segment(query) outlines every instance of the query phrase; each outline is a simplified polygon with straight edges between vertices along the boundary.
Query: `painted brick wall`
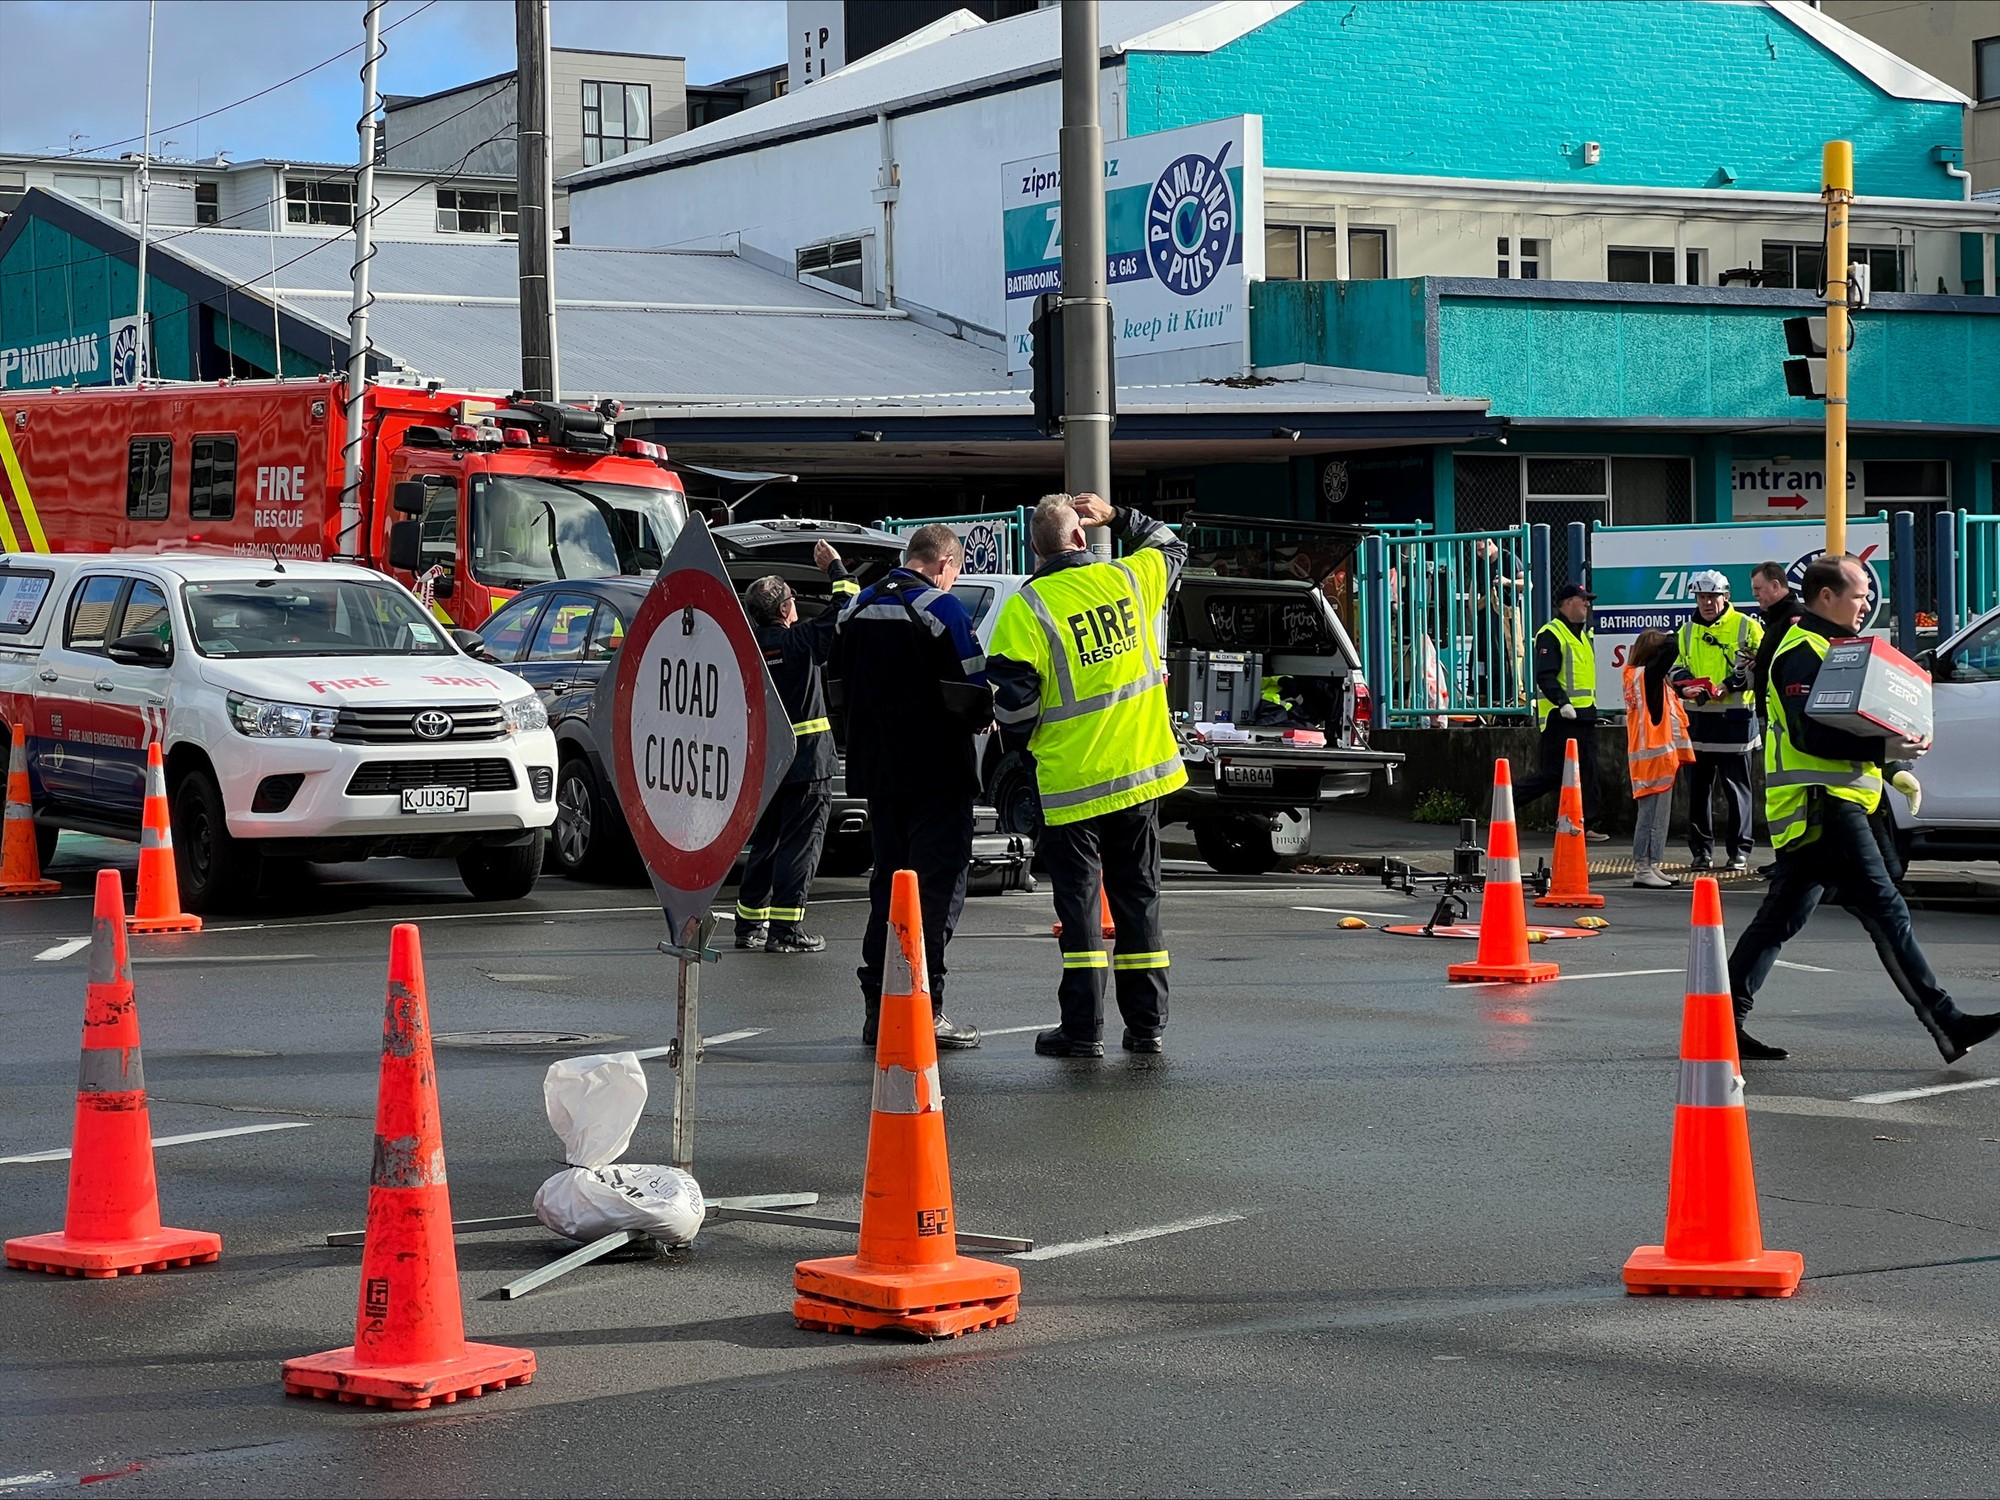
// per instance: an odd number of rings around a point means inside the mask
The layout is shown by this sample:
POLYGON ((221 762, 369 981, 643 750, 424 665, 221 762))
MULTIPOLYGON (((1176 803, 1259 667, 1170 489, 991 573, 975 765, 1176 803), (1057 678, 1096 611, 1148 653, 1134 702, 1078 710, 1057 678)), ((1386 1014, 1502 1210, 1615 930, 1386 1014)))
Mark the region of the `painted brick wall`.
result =
POLYGON ((1666 0, 1548 3, 1518 0, 1310 0, 1224 48, 1208 55, 1134 54, 1128 59, 1128 129, 1134 135, 1246 112, 1264 114, 1266 164, 1275 167, 1676 188, 1723 186, 1718 169, 1728 168, 1742 190, 1818 192, 1821 143, 1836 136, 1855 142, 1857 190, 1869 195, 1959 198, 1963 189, 1929 158, 1931 147, 1962 142, 1961 107, 1891 98, 1763 6, 1666 0), (1588 139, 1604 146, 1601 165, 1584 167, 1581 146, 1588 139))

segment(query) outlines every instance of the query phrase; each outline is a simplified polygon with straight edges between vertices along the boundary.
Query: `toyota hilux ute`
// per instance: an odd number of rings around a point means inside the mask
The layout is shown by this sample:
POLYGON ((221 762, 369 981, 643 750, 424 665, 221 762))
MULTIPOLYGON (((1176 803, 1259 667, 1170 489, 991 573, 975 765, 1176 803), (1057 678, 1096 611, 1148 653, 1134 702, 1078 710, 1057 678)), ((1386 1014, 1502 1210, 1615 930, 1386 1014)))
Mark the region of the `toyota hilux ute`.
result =
POLYGON ((31 799, 45 858, 64 828, 135 839, 140 831, 149 745, 162 746, 182 901, 192 911, 224 909, 253 897, 266 860, 348 861, 377 856, 455 857, 468 890, 481 900, 515 899, 533 889, 554 810, 555 745, 540 698, 520 677, 472 658, 401 583, 353 564, 185 554, 0 554, 0 747, 24 729, 31 799))
MULTIPOLYGON (((1392 777, 1402 754, 1370 749, 1359 655, 1321 589, 1304 579, 1223 577, 1190 566, 1168 608, 1166 660, 1167 698, 1189 781, 1163 801, 1161 821, 1189 823, 1201 857, 1220 873, 1257 874, 1306 849, 1313 807, 1368 792, 1377 773, 1392 777), (1284 707, 1265 703, 1265 680, 1276 679, 1284 707)), ((990 736, 980 758, 987 800, 1000 810, 1002 827, 1030 832, 1039 815, 1030 772, 1018 756, 1002 755, 997 736, 990 736)), ((1027 582, 1025 575, 963 575, 953 589, 972 615, 982 643, 989 643, 1002 604, 1027 582)))

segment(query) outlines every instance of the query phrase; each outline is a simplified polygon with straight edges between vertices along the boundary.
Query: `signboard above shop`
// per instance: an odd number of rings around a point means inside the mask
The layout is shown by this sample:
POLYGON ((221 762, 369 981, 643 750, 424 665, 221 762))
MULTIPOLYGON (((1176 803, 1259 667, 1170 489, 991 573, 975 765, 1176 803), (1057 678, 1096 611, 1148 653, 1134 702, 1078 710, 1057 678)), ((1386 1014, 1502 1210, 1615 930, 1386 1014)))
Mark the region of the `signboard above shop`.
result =
MULTIPOLYGON (((1732 517, 1738 521, 1768 521, 1823 518, 1826 513, 1826 478, 1823 460, 1817 456, 1735 459, 1732 464, 1732 517)), ((1949 463, 1934 459, 1850 459, 1847 486, 1847 515, 1854 517, 1909 504, 1944 503, 1950 499, 1949 463)))
MULTIPOLYGON (((1121 361, 1145 355, 1235 350, 1232 369, 1249 367, 1249 284, 1262 277, 1262 116, 1248 115, 1110 142, 1105 147, 1106 250, 1116 357, 1121 361)), ((1001 171, 1008 370, 1026 370, 1031 361, 1030 322, 1036 295, 1061 290, 1061 177, 1056 153, 1006 164, 1001 171)), ((1211 373, 1217 362, 1212 352, 1206 360, 1189 359, 1188 379, 1211 373)), ((1172 372, 1154 369, 1153 378, 1172 378, 1172 372)))

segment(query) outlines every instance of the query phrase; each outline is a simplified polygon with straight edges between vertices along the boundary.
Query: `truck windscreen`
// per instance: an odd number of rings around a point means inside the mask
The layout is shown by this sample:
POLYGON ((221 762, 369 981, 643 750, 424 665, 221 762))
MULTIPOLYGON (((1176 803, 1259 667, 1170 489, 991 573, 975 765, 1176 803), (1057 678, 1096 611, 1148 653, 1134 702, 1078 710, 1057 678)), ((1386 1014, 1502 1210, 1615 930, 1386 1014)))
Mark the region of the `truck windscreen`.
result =
POLYGON ((343 655, 449 656, 456 653, 436 621, 400 590, 361 582, 278 576, 254 579, 190 582, 183 587, 183 598, 197 650, 205 656, 234 658, 343 655))
POLYGON ((666 491, 588 481, 505 474, 483 474, 473 478, 470 503, 473 572, 480 581, 497 587, 518 589, 547 580, 652 574, 658 570, 684 519, 675 496, 666 491))

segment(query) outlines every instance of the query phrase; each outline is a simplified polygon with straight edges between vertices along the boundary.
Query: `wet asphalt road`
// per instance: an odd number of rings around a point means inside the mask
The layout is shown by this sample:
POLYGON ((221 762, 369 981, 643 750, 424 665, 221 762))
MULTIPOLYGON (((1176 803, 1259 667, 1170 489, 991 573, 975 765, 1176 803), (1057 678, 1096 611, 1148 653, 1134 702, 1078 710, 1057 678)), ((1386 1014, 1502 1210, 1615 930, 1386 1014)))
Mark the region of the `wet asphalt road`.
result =
MULTIPOLYGON (((1766 1243, 1805 1253, 1808 1281, 1788 1303, 1625 1299, 1617 1268, 1662 1226, 1688 900, 1612 888, 1607 934, 1546 948, 1566 977, 1535 988, 1446 986, 1442 968, 1470 946, 1335 930, 1336 911, 1421 916, 1425 905, 1353 878, 1222 879, 1182 866, 1166 896, 1174 991, 1166 1056, 1105 1061, 1037 1059, 1030 1029, 1054 1016, 1047 894, 973 899, 952 956, 951 1011, 1000 1035, 942 1062, 961 1226, 1028 1236, 1059 1253, 1024 1262, 1021 1322, 934 1346, 804 1334, 789 1319, 792 1262, 848 1248, 832 1236, 766 1225, 711 1224, 687 1253, 595 1265, 516 1303, 487 1295, 565 1248, 539 1228, 459 1241, 468 1335, 537 1351, 534 1385, 433 1413, 393 1414, 286 1400, 278 1361, 350 1341, 359 1255, 322 1239, 363 1219, 389 923, 414 919, 423 931, 454 1207, 460 1216, 522 1212, 559 1157, 540 1105, 540 1075, 556 1056, 665 1043, 673 977, 647 890, 550 881, 514 910, 470 903, 446 865, 387 863, 325 871, 281 908, 188 937, 133 940, 156 1135, 303 1121, 303 1127, 160 1148, 167 1222, 222 1232, 216 1267, 97 1284, 0 1273, 0 1493, 62 1492, 95 1475, 108 1495, 1039 1494, 1991 1493, 2000 1318, 2000 1088, 1862 1105, 1855 1096, 2000 1077, 2000 1053, 1944 1070, 1848 917, 1822 915, 1767 989, 1758 1030, 1795 1057, 1748 1068, 1766 1243), (505 1029, 601 1037, 543 1047, 461 1045, 448 1035, 505 1029)), ((696 1172, 711 1195, 816 1190, 830 1213, 857 1212, 871 1082, 850 970, 863 912, 860 881, 824 882, 814 909, 831 951, 809 959, 730 954, 704 977, 703 1032, 759 1031, 711 1048, 702 1069, 696 1172)), ((37 958, 88 930, 90 860, 132 861, 129 847, 67 839, 57 864, 69 897, 0 907, 0 1157, 67 1145, 86 954, 37 958)), ((2000 1007, 2000 931, 1990 910, 1924 911, 1919 935, 1967 1008, 2000 1007)), ((59 1226, 66 1164, 0 1162, 0 1233, 59 1226)), ((653 1064, 654 1095, 629 1158, 666 1157, 670 1074, 653 1064)), ((1754 909, 1755 887, 1724 896, 1732 936, 1754 909)))

